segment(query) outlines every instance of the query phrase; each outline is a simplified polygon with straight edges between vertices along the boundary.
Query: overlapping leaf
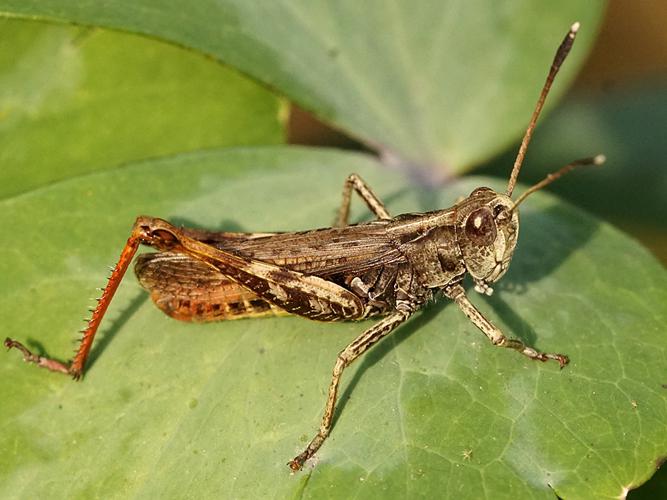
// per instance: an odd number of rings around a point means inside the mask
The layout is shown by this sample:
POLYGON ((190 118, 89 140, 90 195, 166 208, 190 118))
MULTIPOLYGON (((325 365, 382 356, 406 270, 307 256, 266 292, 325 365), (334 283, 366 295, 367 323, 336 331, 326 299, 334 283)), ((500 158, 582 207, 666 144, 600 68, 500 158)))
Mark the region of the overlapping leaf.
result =
POLYGON ((198 54, 142 37, 103 30, 3 19, 0 51, 0 197, 12 195, 67 177, 150 157, 211 147, 280 143, 283 136, 279 100, 269 92, 234 72, 198 54))
POLYGON ((207 0, 166 2, 153 0, 114 0, 102 2, 74 2, 63 0, 1 0, 0 13, 111 27, 150 35, 201 51, 258 79, 329 122, 384 153, 388 159, 414 169, 438 169, 442 173, 462 172, 498 152, 523 131, 557 46, 573 21, 581 21, 582 28, 576 48, 565 66, 550 102, 564 90, 595 36, 604 2, 565 0, 556 3, 515 0, 497 2, 460 0, 411 2, 399 0, 337 1, 290 0, 263 2, 236 0, 207 0))

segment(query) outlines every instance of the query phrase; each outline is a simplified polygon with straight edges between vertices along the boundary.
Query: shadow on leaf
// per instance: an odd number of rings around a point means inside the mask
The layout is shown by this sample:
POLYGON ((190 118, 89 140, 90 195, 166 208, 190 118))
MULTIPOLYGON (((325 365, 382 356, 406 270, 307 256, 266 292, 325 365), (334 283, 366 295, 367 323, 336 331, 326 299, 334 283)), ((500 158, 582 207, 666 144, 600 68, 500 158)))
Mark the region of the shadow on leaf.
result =
POLYGON ((148 297, 148 293, 142 293, 136 296, 121 313, 120 315, 111 322, 111 326, 107 329, 99 337, 99 334, 90 353, 86 368, 88 372, 94 365, 101 354, 111 342, 115 336, 138 310, 144 303, 148 297))
POLYGON ((582 217, 582 213, 575 213, 573 209, 558 204, 547 208, 522 214, 519 241, 507 275, 494 288, 521 294, 529 292, 529 284, 538 282, 553 273, 574 253, 585 245, 599 229, 600 223, 589 217, 582 217))

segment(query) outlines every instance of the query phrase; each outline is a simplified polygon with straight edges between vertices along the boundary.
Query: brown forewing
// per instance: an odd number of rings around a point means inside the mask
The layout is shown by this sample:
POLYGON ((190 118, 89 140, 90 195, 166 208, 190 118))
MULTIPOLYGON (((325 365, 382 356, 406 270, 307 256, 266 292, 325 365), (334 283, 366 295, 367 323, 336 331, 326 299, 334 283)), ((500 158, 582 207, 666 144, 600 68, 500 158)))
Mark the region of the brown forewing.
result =
POLYGON ((289 314, 279 308, 275 307, 205 263, 184 254, 172 252, 143 254, 138 256, 135 266, 135 271, 142 286, 150 292, 151 298, 161 311, 178 320, 202 322, 289 314))
POLYGON ((217 241, 214 246, 245 256, 271 263, 304 273, 324 277, 336 274, 361 273, 378 266, 398 263, 404 260, 397 247, 387 233, 387 228, 391 221, 382 220, 359 225, 353 225, 342 228, 326 228, 300 232, 278 233, 263 237, 249 238, 245 240, 233 239, 217 241))

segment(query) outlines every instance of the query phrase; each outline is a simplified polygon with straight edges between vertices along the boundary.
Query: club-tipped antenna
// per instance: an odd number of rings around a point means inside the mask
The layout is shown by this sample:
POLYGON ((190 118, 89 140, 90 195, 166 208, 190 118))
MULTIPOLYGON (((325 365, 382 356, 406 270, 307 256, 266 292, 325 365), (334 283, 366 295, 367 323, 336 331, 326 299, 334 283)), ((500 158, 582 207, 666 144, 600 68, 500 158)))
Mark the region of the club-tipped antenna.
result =
POLYGON ((523 138, 516 158, 513 167, 508 184, 507 195, 511 196, 517 180, 526 152, 529 143, 538 118, 543 107, 546 97, 559 70, 563 62, 567 56, 574 42, 575 37, 580 26, 580 22, 575 22, 570 29, 560 45, 556 53, 549 72, 537 102, 535 109, 523 138))
POLYGON ((549 174, 541 181, 527 189, 526 191, 522 193, 514 203, 511 209, 513 211, 531 194, 550 184, 559 178, 563 176, 575 168, 580 166, 591 165, 601 166, 606 161, 606 157, 602 154, 595 155, 597 156, 576 160, 566 165, 557 171, 549 174))

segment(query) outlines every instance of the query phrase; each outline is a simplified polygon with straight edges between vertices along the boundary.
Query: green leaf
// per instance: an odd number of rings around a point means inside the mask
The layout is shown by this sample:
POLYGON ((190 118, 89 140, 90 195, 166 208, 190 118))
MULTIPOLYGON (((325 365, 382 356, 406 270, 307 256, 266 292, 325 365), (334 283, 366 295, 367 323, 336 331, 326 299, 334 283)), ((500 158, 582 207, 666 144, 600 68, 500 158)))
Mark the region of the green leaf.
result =
POLYGON ((0 49, 0 197, 10 196, 63 178, 136 160, 179 152, 229 145, 276 144, 283 141, 278 99, 266 90, 201 55, 142 37, 102 30, 2 19, 2 43, 0 49))
MULTIPOLYGON (((664 368, 667 362, 667 277, 665 271, 643 248, 613 228, 544 194, 537 194, 522 206, 522 234, 512 266, 492 298, 471 297, 481 310, 501 328, 540 349, 570 354, 572 362, 564 369, 531 361, 511 351, 493 347, 453 305, 440 300, 388 337, 345 373, 335 427, 313 467, 291 477, 285 463, 304 447, 317 429, 336 353, 372 322, 325 324, 294 317, 201 324, 178 323, 155 309, 132 277, 127 277, 110 309, 82 384, 21 363, 16 352, 7 353, 0 364, 0 450, 0 498, 184 498, 349 497, 554 498, 618 497, 650 477, 656 460, 667 453, 667 394, 664 368)), ((328 225, 334 217, 344 176, 352 170, 362 174, 394 213, 443 207, 488 179, 468 179, 440 192, 417 192, 364 155, 292 148, 263 148, 191 154, 81 177, 0 202, 0 276, 0 312, 6 333, 56 357, 67 357, 94 287, 104 284, 105 266, 115 261, 136 214, 149 214, 200 227, 253 230, 297 230, 328 225)), ((355 199, 355 219, 367 217, 355 199)))
POLYGON ((445 2, 434 0, 418 2, 354 1, 333 2, 304 0, 259 3, 240 0, 201 0, 184 3, 149 0, 118 0, 103 2, 74 2, 63 0, 1 0, 0 12, 110 27, 155 36, 203 52, 237 68, 281 92, 294 101, 385 154, 392 160, 414 169, 436 168, 448 173, 464 171, 497 153, 523 132, 556 49, 572 22, 579 20, 582 24, 579 40, 556 85, 550 104, 565 88, 589 49, 602 16, 604 1, 563 0, 557 3, 526 0, 507 0, 499 2, 459 0, 445 2))

